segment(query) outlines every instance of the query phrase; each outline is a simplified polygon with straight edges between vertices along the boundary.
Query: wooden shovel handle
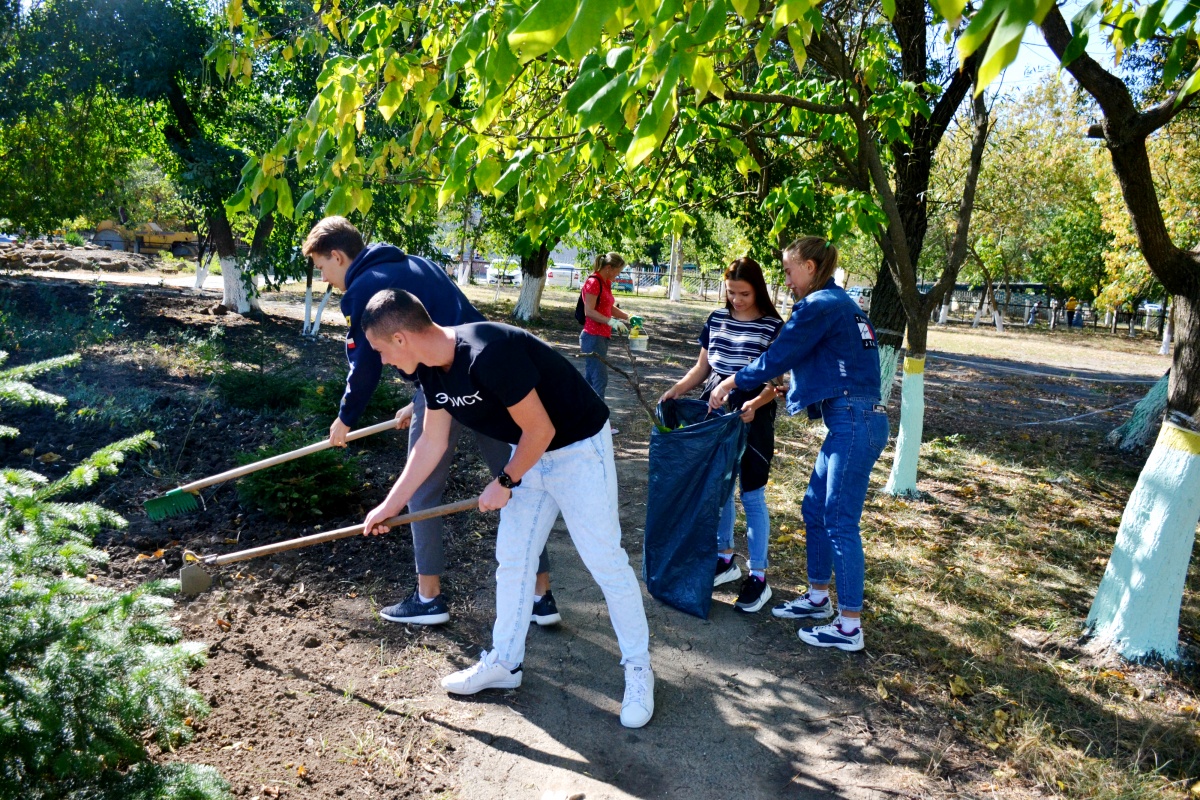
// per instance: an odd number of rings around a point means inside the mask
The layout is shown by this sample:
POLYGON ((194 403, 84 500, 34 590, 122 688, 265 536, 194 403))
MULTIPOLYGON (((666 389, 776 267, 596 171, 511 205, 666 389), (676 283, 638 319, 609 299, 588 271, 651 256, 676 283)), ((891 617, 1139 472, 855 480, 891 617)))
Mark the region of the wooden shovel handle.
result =
MULTIPOLYGON (((345 538, 363 533, 363 523, 357 525, 298 538, 218 556, 203 557, 202 562, 207 565, 220 565, 232 563, 345 538)), ((478 507, 479 498, 477 497, 389 518, 382 523, 390 528, 404 524, 470 510, 478 507)))
MULTIPOLYGON (((246 475, 257 471, 324 450, 332 446, 328 439, 321 441, 296 450, 281 454, 242 466, 180 486, 179 489, 186 492, 191 492, 246 475)), ((349 432, 346 437, 347 442, 396 428, 396 421, 393 419, 368 427, 349 432)))

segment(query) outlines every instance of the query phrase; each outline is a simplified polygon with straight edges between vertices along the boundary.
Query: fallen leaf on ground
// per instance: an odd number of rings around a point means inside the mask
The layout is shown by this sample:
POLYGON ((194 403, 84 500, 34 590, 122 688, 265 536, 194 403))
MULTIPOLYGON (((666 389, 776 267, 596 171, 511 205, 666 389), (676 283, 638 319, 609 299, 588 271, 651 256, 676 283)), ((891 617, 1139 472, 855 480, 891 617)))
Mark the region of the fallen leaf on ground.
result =
POLYGON ((950 689, 952 696, 957 697, 971 694, 971 690, 968 684, 961 676, 955 675, 950 682, 950 689))
POLYGON ((27 457, 34 455, 35 451, 33 448, 27 448, 21 451, 20 455, 27 457))
POLYGON ((48 452, 37 458, 38 461, 45 464, 50 464, 62 460, 61 456, 52 452, 48 452))
POLYGON ((221 618, 216 618, 215 621, 218 627, 222 629, 227 631, 231 629, 231 624, 227 621, 221 618))
POLYGON ((878 695, 883 700, 885 700, 890 696, 882 680, 879 680, 876 687, 878 695))

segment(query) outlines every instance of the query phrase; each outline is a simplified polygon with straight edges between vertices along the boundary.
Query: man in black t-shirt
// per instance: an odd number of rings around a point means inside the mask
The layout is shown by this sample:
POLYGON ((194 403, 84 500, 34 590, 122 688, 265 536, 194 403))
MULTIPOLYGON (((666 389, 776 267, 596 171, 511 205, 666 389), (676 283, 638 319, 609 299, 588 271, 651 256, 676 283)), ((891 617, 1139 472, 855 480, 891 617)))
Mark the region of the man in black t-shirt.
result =
POLYGON ((620 542, 616 473, 607 408, 569 361, 533 335, 512 326, 486 322, 444 327, 432 323, 422 303, 405 291, 390 289, 378 292, 368 303, 361 322, 367 338, 385 362, 417 376, 427 403, 426 429, 386 500, 366 516, 363 533, 383 534, 382 521, 399 513, 445 451, 451 420, 514 446, 510 461, 479 497, 480 511, 501 510, 496 547, 497 601, 492 648, 473 666, 443 678, 442 686, 453 694, 473 694, 486 688, 515 688, 521 684, 526 635, 530 623, 537 558, 560 511, 581 558, 603 591, 622 656, 626 685, 620 721, 627 727, 642 727, 653 715, 653 677, 648 654, 648 628, 639 585, 620 542))

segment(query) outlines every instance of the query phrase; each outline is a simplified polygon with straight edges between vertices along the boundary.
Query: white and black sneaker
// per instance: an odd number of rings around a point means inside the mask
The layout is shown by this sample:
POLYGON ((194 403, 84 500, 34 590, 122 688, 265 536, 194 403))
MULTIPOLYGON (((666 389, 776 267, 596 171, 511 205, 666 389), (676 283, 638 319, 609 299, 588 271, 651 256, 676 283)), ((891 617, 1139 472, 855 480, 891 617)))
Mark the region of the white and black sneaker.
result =
POLYGON ((508 669, 499 663, 495 651, 483 651, 479 662, 468 668, 451 674, 441 679, 441 686, 450 693, 461 695, 472 695, 480 691, 493 688, 514 689, 521 685, 523 677, 522 665, 518 665, 515 669, 508 669))
POLYGON ((717 556, 713 587, 715 587, 738 580, 742 574, 741 570, 732 557, 728 562, 717 556))
POLYGON ((448 607, 441 594, 429 602, 422 602, 418 591, 414 590, 410 596, 400 603, 380 609, 379 614, 383 619, 394 622, 425 625, 435 625, 447 623, 450 618, 448 607))
POLYGON ((789 619, 824 620, 834 616, 833 604, 827 595, 822 601, 814 603, 807 592, 790 602, 786 602, 776 605, 772 610, 772 615, 778 618, 789 619))
POLYGON ((771 598, 772 592, 765 579, 749 573, 743 582, 735 606, 736 610, 746 613, 755 613, 762 609, 771 598))
POLYGON ((540 600, 535 601, 532 611, 531 621, 540 626, 558 625, 561 621, 561 615, 557 607, 556 603, 550 590, 547 590, 540 600))
POLYGON ((864 646, 861 626, 856 626, 850 630, 842 627, 844 622, 840 619, 832 623, 821 626, 798 629, 798 639, 812 646, 826 648, 835 648, 845 651, 853 652, 862 650, 864 646))

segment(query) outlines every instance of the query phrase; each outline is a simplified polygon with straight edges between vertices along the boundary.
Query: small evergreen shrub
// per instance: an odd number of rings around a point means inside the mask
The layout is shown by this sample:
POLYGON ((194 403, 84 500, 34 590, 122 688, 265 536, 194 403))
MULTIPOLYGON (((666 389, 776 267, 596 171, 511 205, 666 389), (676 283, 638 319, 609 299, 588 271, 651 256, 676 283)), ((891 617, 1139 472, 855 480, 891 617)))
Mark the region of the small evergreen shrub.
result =
MULTIPOLYGON (((256 472, 239 479, 237 486, 239 498, 244 505, 262 510, 270 515, 291 520, 296 518, 336 514, 346 511, 361 485, 361 478, 357 457, 339 448, 332 448, 256 472)), ((239 465, 245 464, 297 449, 313 442, 299 432, 291 431, 277 437, 272 445, 260 447, 257 451, 239 454, 237 458, 239 465)))
MULTIPOLYGON (((385 378, 378 385, 362 415, 358 427, 382 421, 392 416, 412 400, 412 388, 402 380, 385 378)), ((322 420, 332 421, 339 411, 340 403, 345 387, 345 379, 332 378, 317 383, 306 385, 300 399, 300 406, 303 411, 322 420)))
POLYGON ((253 411, 282 411, 298 408, 307 383, 300 378, 286 372, 231 368, 218 374, 216 378, 216 386, 221 399, 229 405, 253 411))
MULTIPOLYGON (((190 738, 189 720, 208 712, 201 696, 186 685, 186 674, 204 662, 203 644, 183 642, 168 618, 169 593, 178 589, 178 581, 150 582, 127 592, 101 586, 89 571, 104 563, 107 556, 91 544, 100 529, 124 526, 123 518, 95 503, 67 502, 62 498, 116 472, 126 453, 141 451, 152 445, 148 432, 103 447, 55 482, 26 469, 0 468, 0 800, 105 800, 152 799, 206 800, 229 797, 227 786, 215 770, 200 765, 150 763, 145 742, 152 740, 165 747, 190 738)), ((0 404, 27 406, 34 403, 62 406, 64 399, 31 387, 30 377, 79 362, 74 355, 0 371, 0 404)), ((16 437, 18 430, 0 424, 0 437, 16 437)))
POLYGON ((86 243, 86 242, 82 235, 76 231, 68 231, 63 235, 64 242, 74 247, 83 247, 86 243))

